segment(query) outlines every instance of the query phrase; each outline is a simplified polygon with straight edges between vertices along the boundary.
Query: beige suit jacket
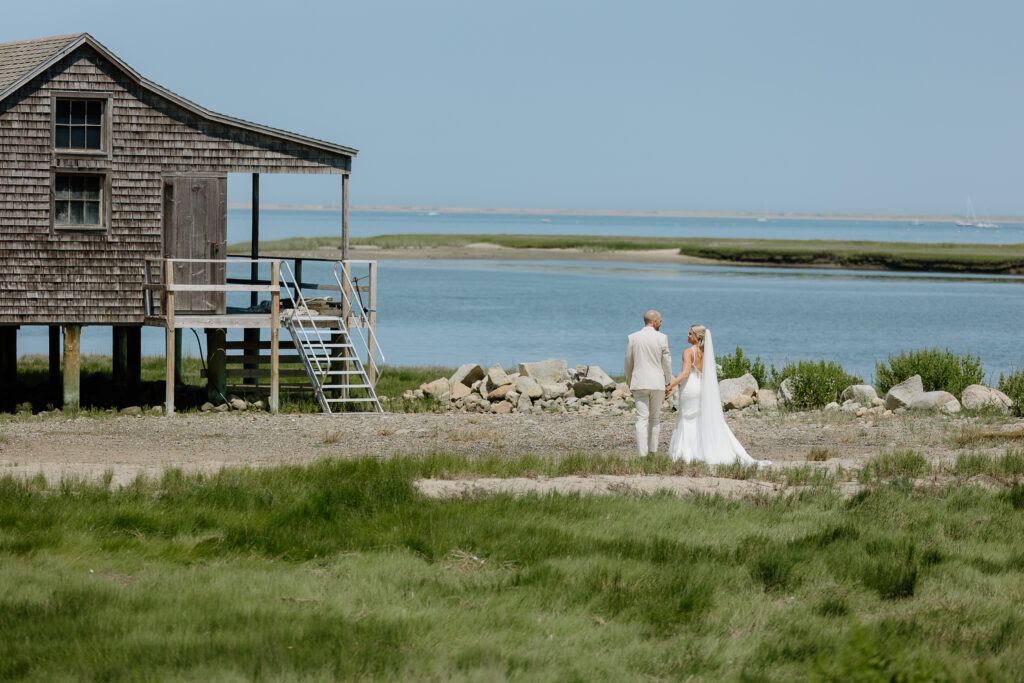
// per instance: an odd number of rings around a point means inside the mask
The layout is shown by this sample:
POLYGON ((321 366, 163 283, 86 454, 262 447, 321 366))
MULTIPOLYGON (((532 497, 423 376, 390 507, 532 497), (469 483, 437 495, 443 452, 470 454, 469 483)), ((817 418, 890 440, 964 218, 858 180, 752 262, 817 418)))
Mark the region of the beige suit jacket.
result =
POLYGON ((625 378, 630 390, 663 390, 672 379, 671 362, 667 336, 650 326, 646 326, 641 330, 629 335, 625 359, 625 378))

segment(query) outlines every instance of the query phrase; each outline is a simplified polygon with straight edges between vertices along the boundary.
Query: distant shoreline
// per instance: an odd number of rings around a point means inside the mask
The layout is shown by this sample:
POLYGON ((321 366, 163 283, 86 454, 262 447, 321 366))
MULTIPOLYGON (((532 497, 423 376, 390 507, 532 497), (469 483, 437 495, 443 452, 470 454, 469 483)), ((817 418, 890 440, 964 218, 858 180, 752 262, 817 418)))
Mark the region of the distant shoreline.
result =
MULTIPOLYGON (((396 206, 368 205, 350 207, 351 211, 379 213, 418 213, 456 214, 554 216, 596 216, 619 217, 750 219, 764 218, 768 220, 839 220, 920 222, 954 222, 964 217, 958 215, 930 214, 815 213, 775 213, 712 211, 667 211, 584 209, 439 207, 423 206, 396 206)), ((268 204, 260 204, 261 211, 341 211, 340 205, 316 204, 268 204)), ((1024 223, 1024 216, 985 216, 990 220, 1006 223, 1024 223)), ((228 209, 251 210, 251 203, 228 203, 228 209)))

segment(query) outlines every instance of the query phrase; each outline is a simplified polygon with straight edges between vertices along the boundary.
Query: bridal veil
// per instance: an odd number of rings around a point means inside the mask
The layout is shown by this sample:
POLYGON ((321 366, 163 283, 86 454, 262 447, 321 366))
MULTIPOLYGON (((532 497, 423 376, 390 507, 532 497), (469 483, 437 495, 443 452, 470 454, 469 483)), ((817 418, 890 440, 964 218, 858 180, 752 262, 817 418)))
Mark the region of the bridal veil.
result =
POLYGON ((711 330, 706 330, 704 340, 704 359, 702 372, 700 416, 698 420, 698 429, 702 451, 707 463, 714 464, 768 465, 769 461, 759 461, 750 456, 736 438, 726 422, 720 398, 720 393, 711 330))

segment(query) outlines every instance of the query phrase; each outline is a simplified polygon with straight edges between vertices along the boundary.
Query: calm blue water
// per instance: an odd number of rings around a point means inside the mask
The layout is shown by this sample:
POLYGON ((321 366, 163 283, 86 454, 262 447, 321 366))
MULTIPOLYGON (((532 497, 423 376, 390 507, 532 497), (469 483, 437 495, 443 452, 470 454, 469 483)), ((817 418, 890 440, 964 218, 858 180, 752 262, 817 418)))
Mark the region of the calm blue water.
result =
MULTIPOLYGON (((698 237, 702 236, 779 239, 848 239, 890 241, 980 243, 1024 243, 1024 224, 1006 224, 994 229, 964 228, 951 223, 927 222, 915 225, 909 222, 882 221, 802 220, 775 218, 760 223, 754 218, 733 219, 584 216, 539 216, 484 214, 444 214, 365 212, 350 213, 351 237, 362 237, 386 234, 424 233, 443 234, 571 234, 673 237, 698 237)), ((260 214, 261 240, 300 236, 341 236, 341 212, 319 211, 262 210, 260 214)), ((228 212, 228 243, 250 240, 251 235, 251 216, 249 210, 232 210, 228 212)))
MULTIPOLYGON (((1002 372, 1024 366, 1020 321, 1024 319, 1024 278, 897 274, 884 272, 572 262, 460 261, 380 261, 379 334, 389 365, 511 364, 553 357, 564 358, 571 364, 596 364, 613 373, 622 372, 625 335, 641 326, 641 312, 651 307, 661 310, 677 364, 688 326, 700 322, 712 329, 720 353, 741 345, 747 354, 778 364, 787 359, 831 359, 869 380, 876 361, 901 350, 938 346, 980 355, 992 381, 1002 372)), ((530 216, 380 214, 354 212, 353 236, 408 232, 555 233, 772 237, 981 242, 1024 242, 1024 225, 979 230, 934 223, 919 225, 862 221, 776 221, 552 216, 550 224, 530 216)), ((265 239, 297 235, 323 235, 340 233, 340 216, 327 212, 263 211, 260 231, 265 239)), ((110 353, 110 328, 84 328, 81 347, 85 353, 110 353)), ((19 334, 19 353, 45 353, 47 346, 46 328, 24 327, 19 334)), ((236 241, 248 237, 248 211, 229 212, 229 240, 236 241)), ((163 355, 163 331, 146 327, 143 334, 144 354, 163 355)), ((199 355, 195 337, 185 332, 185 353, 199 355)), ((306 277, 316 278, 313 264, 306 264, 306 277)))

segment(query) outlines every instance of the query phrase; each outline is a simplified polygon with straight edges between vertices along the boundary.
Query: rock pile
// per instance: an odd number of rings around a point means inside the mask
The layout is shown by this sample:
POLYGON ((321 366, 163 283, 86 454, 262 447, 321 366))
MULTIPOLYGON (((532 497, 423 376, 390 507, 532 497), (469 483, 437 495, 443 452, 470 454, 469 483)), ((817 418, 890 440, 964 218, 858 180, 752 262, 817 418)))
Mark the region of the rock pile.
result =
POLYGON ((254 402, 250 402, 243 398, 230 393, 227 397, 228 403, 221 403, 216 405, 208 401, 202 404, 200 408, 201 412, 219 412, 253 410, 263 410, 265 406, 263 400, 258 400, 254 402))

